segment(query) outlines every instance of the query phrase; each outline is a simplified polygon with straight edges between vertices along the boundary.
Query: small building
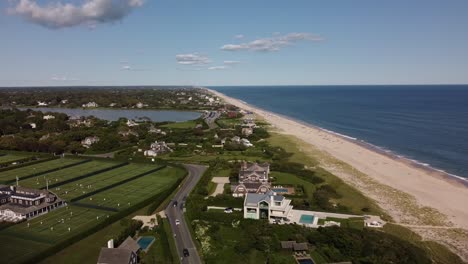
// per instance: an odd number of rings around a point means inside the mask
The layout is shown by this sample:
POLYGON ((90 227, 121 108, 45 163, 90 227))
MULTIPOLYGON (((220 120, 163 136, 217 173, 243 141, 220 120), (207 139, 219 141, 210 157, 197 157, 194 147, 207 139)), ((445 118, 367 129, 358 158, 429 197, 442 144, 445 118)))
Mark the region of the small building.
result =
POLYGON ((243 128, 242 129, 242 133, 243 135, 248 137, 249 136, 253 134, 253 128, 245 127, 243 128))
POLYGON ((235 136, 231 138, 231 141, 238 144, 240 143, 241 138, 237 136, 235 136))
POLYGON ((95 136, 91 136, 93 137, 87 137, 83 140, 81 141, 81 145, 86 148, 88 148, 92 146, 92 145, 100 141, 99 137, 95 136))
POLYGON ((144 156, 149 157, 155 157, 159 154, 157 152, 151 149, 149 150, 145 150, 144 152, 144 156))
POLYGON ((82 105, 83 108, 94 108, 98 107, 98 104, 95 102, 89 102, 87 103, 82 105))
POLYGON ((253 145, 248 139, 242 138, 240 141, 241 144, 246 147, 253 147, 253 145))
POLYGON ((131 119, 127 120, 126 124, 128 127, 132 127, 140 125, 133 120, 129 120, 131 119))
POLYGON ((45 102, 37 101, 38 106, 46 106, 49 105, 45 102))
POLYGON ((140 109, 144 107, 144 104, 142 102, 138 102, 136 105, 136 107, 140 109))
POLYGON ((29 123, 29 124, 32 129, 36 129, 37 127, 36 123, 29 123))
POLYGON ((51 115, 44 115, 43 118, 44 120, 48 120, 55 119, 55 116, 51 115))

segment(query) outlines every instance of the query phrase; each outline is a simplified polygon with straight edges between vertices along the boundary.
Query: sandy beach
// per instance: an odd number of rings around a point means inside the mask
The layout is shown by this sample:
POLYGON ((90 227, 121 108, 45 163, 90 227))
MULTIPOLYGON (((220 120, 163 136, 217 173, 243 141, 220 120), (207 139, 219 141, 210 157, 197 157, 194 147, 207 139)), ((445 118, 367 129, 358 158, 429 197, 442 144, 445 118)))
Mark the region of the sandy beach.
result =
POLYGON ((371 149, 363 145, 333 133, 289 119, 283 116, 260 109, 239 100, 227 96, 216 91, 209 90, 214 94, 221 98, 226 102, 237 106, 242 109, 253 112, 263 118, 281 133, 294 136, 307 144, 306 145, 326 153, 340 161, 350 165, 354 169, 358 171, 361 176, 352 175, 345 170, 341 170, 332 164, 324 163, 320 165, 329 170, 351 185, 359 189, 362 193, 376 201, 393 219, 397 223, 406 225, 428 239, 440 239, 444 244, 448 244, 467 260, 468 240, 465 240, 468 228, 468 187, 462 181, 443 173, 421 167, 405 159, 399 159, 371 149), (436 235, 432 231, 436 228, 460 228, 464 235, 459 239, 448 238, 444 239, 442 234, 436 235), (406 208, 408 201, 416 204, 406 208), (397 200, 392 193, 400 194, 397 200), (434 214, 434 221, 421 218, 431 218, 434 214), (402 203, 401 197, 409 200, 402 203), (428 233, 424 228, 432 229, 428 233))

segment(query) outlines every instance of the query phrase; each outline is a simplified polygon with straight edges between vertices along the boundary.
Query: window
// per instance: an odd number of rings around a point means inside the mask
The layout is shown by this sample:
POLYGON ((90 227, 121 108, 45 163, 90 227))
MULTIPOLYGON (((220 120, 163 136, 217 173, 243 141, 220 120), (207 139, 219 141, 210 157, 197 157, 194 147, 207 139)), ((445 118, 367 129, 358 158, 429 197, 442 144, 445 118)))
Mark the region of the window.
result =
POLYGON ((276 200, 275 205, 276 206, 281 206, 281 202, 277 202, 276 200))

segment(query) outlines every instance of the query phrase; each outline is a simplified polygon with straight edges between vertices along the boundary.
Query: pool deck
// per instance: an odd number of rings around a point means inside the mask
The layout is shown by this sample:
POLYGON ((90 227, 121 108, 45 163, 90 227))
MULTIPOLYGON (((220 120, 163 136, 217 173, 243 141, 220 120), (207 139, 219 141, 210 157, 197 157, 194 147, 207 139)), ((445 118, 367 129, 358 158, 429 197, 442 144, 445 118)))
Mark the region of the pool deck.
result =
POLYGON ((323 212, 309 211, 292 209, 290 214, 289 216, 290 222, 288 223, 294 223, 308 227, 314 228, 318 228, 319 227, 318 222, 319 219, 324 219, 328 217, 338 218, 345 219, 356 217, 365 217, 361 215, 342 214, 332 213, 323 212), (302 215, 310 215, 314 216, 313 223, 309 224, 300 223, 301 214, 302 215))

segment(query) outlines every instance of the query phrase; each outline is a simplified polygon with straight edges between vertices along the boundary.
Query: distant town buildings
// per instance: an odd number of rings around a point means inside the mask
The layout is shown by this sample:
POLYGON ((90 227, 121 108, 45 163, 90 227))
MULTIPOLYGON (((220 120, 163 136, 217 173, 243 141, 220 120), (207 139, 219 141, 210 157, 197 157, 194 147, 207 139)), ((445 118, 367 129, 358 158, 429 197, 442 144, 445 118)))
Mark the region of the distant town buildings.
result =
POLYGON ((55 119, 55 116, 51 115, 44 115, 43 118, 45 120, 55 119))
POLYGON ((46 190, 40 190, 15 186, 0 185, 0 221, 13 222, 17 222, 41 215, 60 207, 61 207, 67 204, 54 194, 46 190))
POLYGON ((269 179, 270 165, 267 163, 262 164, 254 163, 243 162, 240 169, 239 176, 238 184, 231 187, 233 192, 233 197, 242 197, 249 193, 266 193, 270 190, 271 186, 269 179))
POLYGON ((45 102, 38 101, 37 104, 39 106, 46 106, 49 104, 45 102))
POLYGON ((243 128, 242 129, 242 134, 247 137, 253 134, 253 129, 249 127, 245 127, 243 128))
POLYGON ((130 127, 138 126, 139 124, 134 121, 135 120, 128 119, 126 123, 127 126, 130 127))

